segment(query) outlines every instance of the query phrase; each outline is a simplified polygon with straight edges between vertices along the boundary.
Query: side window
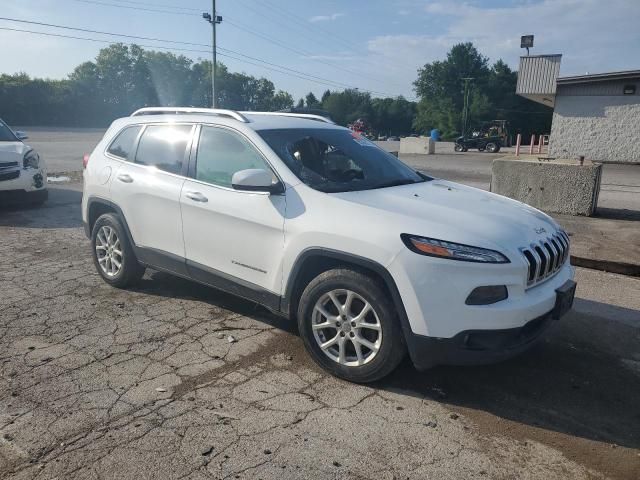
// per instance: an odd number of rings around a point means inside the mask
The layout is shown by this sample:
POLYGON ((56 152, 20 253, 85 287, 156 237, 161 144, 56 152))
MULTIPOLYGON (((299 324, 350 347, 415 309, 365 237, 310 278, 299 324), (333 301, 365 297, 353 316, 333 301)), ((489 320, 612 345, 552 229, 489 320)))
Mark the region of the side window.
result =
POLYGON ((132 160, 135 141, 140 131, 141 127, 139 126, 132 126, 126 128, 117 135, 107 150, 110 154, 125 160, 132 160))
POLYGON ((228 130, 214 127, 202 126, 197 155, 195 179, 205 182, 226 187, 231 187, 231 181, 234 174, 239 171, 247 169, 263 169, 271 172, 270 168, 261 155, 249 142, 239 135, 228 130))
POLYGON ((185 152, 191 136, 192 125, 149 125, 145 130, 140 140, 136 155, 135 163, 151 166, 170 173, 179 174, 182 172, 182 167, 185 160, 185 152))

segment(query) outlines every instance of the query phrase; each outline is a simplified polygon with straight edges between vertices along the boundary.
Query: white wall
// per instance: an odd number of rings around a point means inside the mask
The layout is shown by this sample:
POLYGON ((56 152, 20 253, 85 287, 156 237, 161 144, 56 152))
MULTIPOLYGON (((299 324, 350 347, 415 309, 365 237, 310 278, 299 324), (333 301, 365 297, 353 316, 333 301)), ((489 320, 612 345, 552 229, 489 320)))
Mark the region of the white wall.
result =
POLYGON ((640 163, 640 94, 625 96, 571 96, 557 95, 550 138, 550 155, 562 158, 574 158, 582 154, 588 159, 596 161, 640 163))

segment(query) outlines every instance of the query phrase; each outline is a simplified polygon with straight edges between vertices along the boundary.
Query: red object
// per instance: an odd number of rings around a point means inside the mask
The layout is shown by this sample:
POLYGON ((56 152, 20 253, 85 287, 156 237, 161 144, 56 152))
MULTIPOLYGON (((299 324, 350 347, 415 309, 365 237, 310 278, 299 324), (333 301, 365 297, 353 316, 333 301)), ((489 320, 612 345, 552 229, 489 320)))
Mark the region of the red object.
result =
POLYGON ((519 156, 520 152, 521 142, 521 138, 522 140, 521 134, 517 134, 516 142, 516 146, 515 155, 518 156, 519 156))
POLYGON ((84 154, 83 159, 83 163, 82 161, 83 167, 83 169, 86 169, 87 166, 89 161, 90 155, 88 154, 84 154))

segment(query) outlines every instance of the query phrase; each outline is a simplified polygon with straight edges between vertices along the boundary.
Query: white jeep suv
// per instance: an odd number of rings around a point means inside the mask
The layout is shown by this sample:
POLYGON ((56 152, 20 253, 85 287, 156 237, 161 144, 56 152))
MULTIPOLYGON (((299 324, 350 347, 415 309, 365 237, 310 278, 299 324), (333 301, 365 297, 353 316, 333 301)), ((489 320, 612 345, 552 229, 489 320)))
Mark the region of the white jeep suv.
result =
POLYGON ((24 203, 34 205, 41 204, 47 200, 48 192, 46 188, 47 177, 45 163, 35 150, 22 142, 28 138, 24 132, 14 131, 10 128, 0 119, 0 206, 10 203, 24 203))
POLYGON ((110 284, 121 288, 140 278, 146 267, 169 272, 257 302, 276 313, 297 320, 300 334, 313 359, 333 374, 355 382, 370 382, 391 373, 407 352, 420 370, 438 364, 463 365, 499 361, 524 350, 555 320, 571 309, 575 289, 574 272, 569 262, 569 237, 549 216, 520 202, 416 172, 360 135, 315 115, 178 108, 146 108, 113 123, 90 157, 86 158, 82 215, 98 273, 110 284))

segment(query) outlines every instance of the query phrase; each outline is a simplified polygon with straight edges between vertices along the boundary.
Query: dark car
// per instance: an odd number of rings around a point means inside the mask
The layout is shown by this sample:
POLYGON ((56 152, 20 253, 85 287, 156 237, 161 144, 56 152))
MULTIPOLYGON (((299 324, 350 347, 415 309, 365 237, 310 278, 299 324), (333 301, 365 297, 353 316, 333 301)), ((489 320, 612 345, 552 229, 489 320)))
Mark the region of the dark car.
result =
POLYGON ((467 150, 476 148, 480 151, 486 151, 490 153, 495 153, 499 152, 502 145, 502 139, 498 136, 478 136, 469 137, 461 136, 456 139, 454 149, 457 152, 466 152, 467 150))

